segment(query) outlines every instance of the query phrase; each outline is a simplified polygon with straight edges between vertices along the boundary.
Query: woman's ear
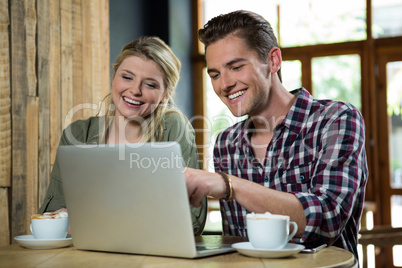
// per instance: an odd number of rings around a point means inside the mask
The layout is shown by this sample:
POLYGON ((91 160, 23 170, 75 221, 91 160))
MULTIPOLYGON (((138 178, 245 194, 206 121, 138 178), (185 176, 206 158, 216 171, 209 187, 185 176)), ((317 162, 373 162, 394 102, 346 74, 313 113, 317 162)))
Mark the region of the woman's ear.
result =
POLYGON ((282 60, 281 54, 281 50, 277 47, 273 47, 270 51, 268 55, 268 63, 270 66, 271 73, 277 73, 279 70, 281 66, 282 60))
POLYGON ((163 97, 164 98, 162 98, 160 103, 166 103, 169 99, 169 95, 166 90, 165 93, 163 97))

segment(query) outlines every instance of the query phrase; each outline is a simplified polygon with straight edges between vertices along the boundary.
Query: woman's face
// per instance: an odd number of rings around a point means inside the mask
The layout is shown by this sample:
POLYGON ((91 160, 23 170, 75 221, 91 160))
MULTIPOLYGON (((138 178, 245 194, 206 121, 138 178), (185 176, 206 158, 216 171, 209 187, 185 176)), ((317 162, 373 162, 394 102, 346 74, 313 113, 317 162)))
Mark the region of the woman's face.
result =
POLYGON ((158 106, 162 102, 166 101, 167 99, 166 89, 164 83, 164 76, 158 65, 154 61, 135 56, 130 56, 123 60, 113 77, 112 82, 112 98, 116 108, 115 117, 122 116, 129 119, 143 118, 151 114, 158 106))

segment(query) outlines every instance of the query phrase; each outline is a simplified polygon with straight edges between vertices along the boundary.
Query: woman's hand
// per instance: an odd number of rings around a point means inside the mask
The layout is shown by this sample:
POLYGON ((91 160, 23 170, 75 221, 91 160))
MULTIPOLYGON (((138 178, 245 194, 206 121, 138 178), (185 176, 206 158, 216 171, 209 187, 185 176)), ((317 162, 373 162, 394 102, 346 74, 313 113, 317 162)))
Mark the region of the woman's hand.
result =
MULTIPOLYGON (((62 208, 60 209, 59 209, 55 211, 52 212, 52 214, 57 214, 61 212, 64 212, 68 214, 68 210, 66 208, 62 208)), ((69 224, 68 230, 68 234, 71 234, 70 227, 70 226, 69 224)))
POLYGON ((68 213, 67 209, 66 208, 62 208, 60 209, 59 209, 55 211, 52 212, 52 214, 57 214, 61 212, 65 212, 68 213))

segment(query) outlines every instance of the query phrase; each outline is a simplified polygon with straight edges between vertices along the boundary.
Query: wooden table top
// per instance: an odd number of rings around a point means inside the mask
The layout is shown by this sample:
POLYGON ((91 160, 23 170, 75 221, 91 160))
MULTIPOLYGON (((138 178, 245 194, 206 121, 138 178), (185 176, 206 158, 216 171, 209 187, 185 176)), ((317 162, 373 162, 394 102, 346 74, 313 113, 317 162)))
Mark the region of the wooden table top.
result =
MULTIPOLYGON (((0 247, 0 267, 211 267, 280 267, 304 268, 311 267, 357 267, 356 261, 352 253, 346 250, 335 247, 329 247, 313 254, 305 253, 299 253, 291 257, 278 259, 254 258, 243 255, 236 252, 232 253, 197 259, 189 259, 118 253, 100 252, 79 250, 72 246, 58 249, 28 249, 16 244, 0 247)), ((225 242, 233 243, 241 241, 237 238, 220 238, 225 242)), ((205 238, 198 238, 197 240, 205 240, 205 238)))

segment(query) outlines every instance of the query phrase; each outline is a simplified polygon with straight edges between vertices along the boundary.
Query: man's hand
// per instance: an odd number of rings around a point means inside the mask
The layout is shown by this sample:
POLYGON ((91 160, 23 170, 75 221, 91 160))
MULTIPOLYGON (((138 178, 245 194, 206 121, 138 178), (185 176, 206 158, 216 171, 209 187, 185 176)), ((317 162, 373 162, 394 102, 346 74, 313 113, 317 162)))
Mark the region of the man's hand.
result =
POLYGON ((202 197, 209 196, 219 199, 224 197, 226 190, 226 186, 224 181, 220 174, 205 171, 197 169, 186 168, 184 173, 185 175, 186 182, 188 194, 189 196, 190 204, 196 207, 201 206, 202 197))

